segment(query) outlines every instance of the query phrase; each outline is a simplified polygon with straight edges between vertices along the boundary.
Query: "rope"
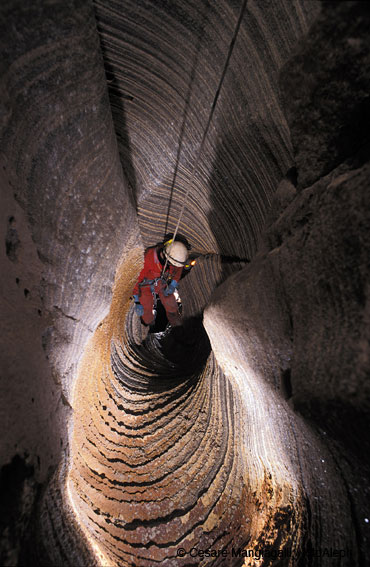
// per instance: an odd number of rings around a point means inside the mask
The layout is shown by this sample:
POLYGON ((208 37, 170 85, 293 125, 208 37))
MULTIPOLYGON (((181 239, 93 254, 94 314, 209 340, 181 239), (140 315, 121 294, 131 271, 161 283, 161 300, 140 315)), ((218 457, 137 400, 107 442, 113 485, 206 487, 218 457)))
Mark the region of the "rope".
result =
MULTIPOLYGON (((188 186, 183 202, 177 224, 172 239, 174 241, 176 237, 185 208, 185 207, 190 191, 192 185, 195 172, 198 166, 201 154, 202 154, 205 142, 213 116, 219 96, 227 70, 240 27, 244 14, 248 0, 244 0, 240 12, 239 16, 229 48, 223 71, 219 83, 213 102, 211 110, 206 127, 203 134, 197 157, 195 161, 192 169, 188 186)), ((165 270, 167 265, 167 258, 166 261, 162 274, 165 270)))
POLYGON ((172 201, 181 155, 184 136, 188 119, 189 110, 191 99, 193 92, 193 86, 196 74, 201 48, 203 38, 208 7, 208 1, 203 4, 201 20, 197 37, 197 44, 195 50, 195 56, 193 61, 189 79, 185 101, 183 116, 180 132, 177 152, 174 172, 170 190, 170 195, 165 225, 164 236, 168 233, 168 226, 172 201))

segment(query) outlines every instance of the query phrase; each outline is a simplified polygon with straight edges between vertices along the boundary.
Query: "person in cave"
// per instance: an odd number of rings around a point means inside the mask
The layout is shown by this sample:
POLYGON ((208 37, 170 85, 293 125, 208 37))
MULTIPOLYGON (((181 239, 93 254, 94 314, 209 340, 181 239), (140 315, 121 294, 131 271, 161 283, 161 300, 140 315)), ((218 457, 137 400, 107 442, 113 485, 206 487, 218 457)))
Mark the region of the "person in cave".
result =
POLYGON ((155 322, 154 301, 157 293, 165 310, 169 324, 173 327, 179 327, 182 323, 181 316, 176 298, 174 293, 178 286, 180 280, 183 275, 184 269, 187 264, 189 245, 184 240, 170 238, 161 244, 147 248, 144 257, 144 267, 140 273, 136 284, 132 293, 137 313, 140 317, 141 321, 144 326, 152 326, 155 322))

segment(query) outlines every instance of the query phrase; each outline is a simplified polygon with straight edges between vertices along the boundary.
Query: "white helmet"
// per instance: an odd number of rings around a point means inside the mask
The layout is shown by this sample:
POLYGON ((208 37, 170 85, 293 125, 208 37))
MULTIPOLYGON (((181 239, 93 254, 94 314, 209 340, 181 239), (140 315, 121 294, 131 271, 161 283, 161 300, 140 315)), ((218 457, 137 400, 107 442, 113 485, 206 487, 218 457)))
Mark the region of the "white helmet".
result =
POLYGON ((186 247, 182 242, 178 241, 169 240, 164 247, 164 254, 169 263, 177 267, 182 267, 186 263, 188 256, 188 251, 186 247))

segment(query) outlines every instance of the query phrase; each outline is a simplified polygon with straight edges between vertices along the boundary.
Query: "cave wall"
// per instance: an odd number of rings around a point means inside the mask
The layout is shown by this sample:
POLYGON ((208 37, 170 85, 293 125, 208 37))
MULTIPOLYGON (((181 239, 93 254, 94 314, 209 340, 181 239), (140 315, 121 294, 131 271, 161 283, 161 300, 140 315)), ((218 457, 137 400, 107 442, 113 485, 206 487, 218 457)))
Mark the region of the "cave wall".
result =
POLYGON ((12 179, 14 197, 26 211, 37 253, 44 266, 43 280, 40 284, 40 293, 46 308, 59 323, 50 326, 45 336, 46 349, 58 371, 68 377, 64 382, 68 395, 68 385, 79 357, 63 351, 67 343, 83 344, 87 335, 104 315, 118 257, 130 233, 134 236, 134 212, 127 193, 118 156, 94 16, 91 6, 85 3, 58 4, 40 2, 28 7, 16 2, 7 2, 2 7, 2 34, 5 73, 3 83, 3 150, 12 179))
POLYGON ((190 181, 191 185, 179 230, 190 242, 197 253, 205 255, 200 259, 197 272, 189 276, 182 284, 184 309, 189 317, 200 315, 214 287, 240 266, 240 260, 248 261, 255 254, 259 236, 277 184, 293 164, 290 134, 279 96, 278 74, 298 40, 308 29, 320 8, 320 2, 248 2, 230 60, 207 138, 198 163, 198 153, 223 70, 242 4, 226 2, 171 2, 123 3, 98 0, 94 3, 119 151, 132 196, 137 204, 140 229, 145 246, 158 241, 175 228, 190 181), (230 259, 223 262, 221 255, 230 259))
MULTIPOLYGON (((108 310, 114 275, 125 247, 132 238, 136 246, 141 246, 135 215, 121 168, 106 87, 105 76, 92 6, 84 2, 35 2, 31 4, 9 1, 1 5, 1 187, 2 207, 1 294, 2 316, 1 427, 3 432, 1 444, 1 463, 4 468, 13 463, 15 471, 20 470, 19 502, 4 509, 1 564, 14 565, 18 561, 20 541, 31 531, 29 522, 32 502, 40 497, 40 487, 68 453, 68 429, 71 425, 71 389, 80 357, 88 338, 108 310), (22 480, 22 466, 34 481, 22 480)), ((12 479, 5 468, 1 483, 3 495, 12 489, 12 479)))
MULTIPOLYGON (((143 3, 96 0, 94 5, 104 61, 113 116, 121 159, 138 207, 139 223, 145 246, 159 241, 165 233, 174 230, 222 74, 243 2, 185 2, 151 1, 143 3)), ((291 165, 292 159, 289 131, 279 100, 278 81, 279 71, 299 38, 305 33, 319 9, 319 2, 261 2, 248 1, 222 87, 204 149, 199 159, 180 229, 197 251, 221 253, 249 259, 255 251, 257 240, 276 185, 291 165)))
MULTIPOLYGON (((251 405, 259 403, 268 407, 269 430, 261 427, 261 445, 271 444, 268 460, 273 470, 277 426, 283 429, 281 450, 290 456, 294 469, 294 445, 310 519, 303 538, 302 564, 314 564, 316 550, 334 547, 352 552, 343 563, 365 565, 369 545, 368 510, 369 494, 368 483, 369 467, 368 450, 369 412, 369 317, 368 296, 370 228, 369 204, 369 135, 355 117, 360 116, 367 124, 369 41, 368 37, 369 11, 357 2, 329 3, 325 4, 319 17, 281 74, 281 88, 296 155, 296 171, 281 182, 277 189, 256 256, 250 265, 231 277, 216 290, 205 312, 205 324, 216 356, 225 372, 237 385, 244 397, 253 389, 252 403, 245 408, 246 429, 253 421, 251 405), (262 394, 254 394, 256 377, 260 377, 262 394), (323 65, 317 57, 324 53, 323 65)), ((320 556, 319 565, 325 564, 326 559, 320 556)))
MULTIPOLYGON (((217 284, 237 269, 237 273, 215 292, 204 317, 212 349, 190 412, 180 379, 179 398, 163 388, 148 399, 145 388, 174 362, 163 361, 152 339, 141 349, 140 330, 129 300, 130 282, 140 270, 143 244, 151 244, 174 228, 240 6, 230 2, 198 3, 41 2, 29 6, 8 0, 2 4, 2 199, 3 203, 2 302, 5 321, 1 425, 11 432, 2 445, 1 462, 5 467, 1 486, 8 490, 10 471, 19 471, 14 491, 22 495, 17 504, 6 503, 9 518, 2 522, 3 563, 50 565, 95 565, 114 559, 146 565, 155 546, 158 559, 176 565, 174 538, 185 537, 187 550, 193 541, 231 545, 233 540, 255 546, 293 547, 303 565, 313 565, 312 550, 325 546, 352 549, 342 565, 365 565, 367 544, 367 467, 369 315, 367 297, 369 227, 367 146, 368 88, 368 10, 362 2, 249 2, 207 143, 198 166, 181 230, 197 252, 206 254, 181 285, 185 317, 201 314, 217 284), (188 427, 177 433, 190 451, 194 442, 214 445, 211 459, 200 458, 203 470, 192 485, 195 469, 189 468, 189 490, 179 491, 175 517, 172 502, 145 456, 158 450, 173 455, 166 474, 175 481, 186 457, 172 437, 186 415, 188 427), (142 488, 135 475, 123 481, 132 486, 122 495, 131 524, 107 503, 127 469, 103 469, 117 439, 125 446, 124 457, 155 487, 142 495, 152 506, 140 503, 142 488), (132 427, 144 428, 147 434, 137 447, 132 441, 132 427), (170 416, 162 433, 157 433, 154 422, 170 416), (116 272, 116 298, 106 319, 116 272), (203 415, 206 423, 197 423, 198 410, 207 399, 203 415), (60 465, 43 493, 39 486, 60 465), (144 408, 136 421, 132 417, 134 404, 144 408), (209 515, 207 535, 199 527, 209 515), (235 260, 223 266, 220 253, 235 260), (27 534, 32 536, 22 550, 18 547, 27 534), (100 458, 92 444, 101 439, 100 458), (241 272, 242 260, 254 260, 241 272), (111 551, 115 536, 121 542, 111 551)), ((176 345, 170 344, 163 351, 170 357, 176 345)), ((238 564, 219 557, 217 565, 238 564)), ((194 355, 191 347, 183 352, 190 361, 194 355)))

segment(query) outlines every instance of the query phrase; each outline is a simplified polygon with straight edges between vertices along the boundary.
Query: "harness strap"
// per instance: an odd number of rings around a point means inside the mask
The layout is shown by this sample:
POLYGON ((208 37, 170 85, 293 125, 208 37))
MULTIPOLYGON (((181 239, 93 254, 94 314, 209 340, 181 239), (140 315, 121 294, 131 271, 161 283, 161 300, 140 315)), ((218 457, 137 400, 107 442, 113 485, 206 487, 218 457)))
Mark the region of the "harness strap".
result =
POLYGON ((155 300, 156 300, 156 297, 157 293, 155 289, 155 286, 159 280, 161 280, 166 284, 168 285, 168 281, 163 277, 159 277, 151 280, 145 277, 141 283, 139 283, 139 288, 144 287, 150 286, 150 289, 152 293, 155 300))
POLYGON ((139 287, 152 286, 153 286, 160 280, 161 280, 165 283, 168 284, 169 279, 164 277, 163 274, 162 276, 151 280, 147 278, 145 278, 139 283, 139 287))
POLYGON ((150 280, 146 278, 144 278, 142 282, 139 283, 139 287, 150 286, 155 284, 160 278, 155 278, 157 279, 150 280))

